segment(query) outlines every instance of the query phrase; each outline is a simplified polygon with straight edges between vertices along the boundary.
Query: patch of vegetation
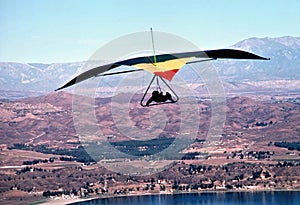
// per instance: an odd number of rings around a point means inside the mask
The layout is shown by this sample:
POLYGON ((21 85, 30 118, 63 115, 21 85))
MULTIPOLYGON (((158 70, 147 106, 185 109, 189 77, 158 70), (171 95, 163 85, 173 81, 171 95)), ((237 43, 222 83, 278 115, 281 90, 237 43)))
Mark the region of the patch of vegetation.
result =
POLYGON ((25 161, 24 160, 23 165, 34 165, 40 163, 47 163, 50 161, 47 159, 43 159, 45 160, 40 159, 36 159, 32 161, 25 161))
POLYGON ((300 142, 289 142, 284 141, 280 142, 275 142, 274 145, 278 147, 288 148, 288 150, 295 150, 300 151, 300 142))
MULTIPOLYGON (((197 153, 189 154, 185 156, 181 152, 183 146, 188 142, 183 139, 177 139, 175 144, 174 142, 175 138, 160 137, 160 138, 142 141, 136 140, 132 140, 116 142, 105 142, 101 143, 89 142, 75 148, 66 149, 56 148, 47 147, 46 145, 37 145, 15 144, 9 148, 12 149, 29 150, 46 154, 63 155, 63 156, 59 158, 62 161, 76 161, 87 164, 92 163, 104 159, 120 159, 124 158, 137 159, 141 157, 157 158, 155 157, 171 160, 179 160, 183 157, 187 159, 193 159, 197 156, 205 157, 207 154, 197 153), (172 147, 169 149, 167 148, 172 147)), ((25 162, 29 165, 33 164, 40 163, 39 161, 30 162, 25 162)))
POLYGON ((197 157, 204 158, 208 158, 208 154, 206 153, 196 152, 192 152, 190 153, 186 153, 182 158, 182 160, 193 160, 197 158, 197 157))
POLYGON ((153 155, 157 153, 162 151, 170 146, 173 142, 175 138, 157 138, 159 139, 154 139, 143 141, 137 140, 133 140, 117 142, 111 142, 110 144, 120 151, 127 154, 137 156, 146 156, 153 155))
POLYGON ((46 154, 61 155, 65 155, 74 157, 73 160, 73 161, 77 161, 83 163, 92 163, 96 161, 88 154, 83 146, 80 146, 76 149, 56 149, 50 148, 44 145, 37 145, 37 146, 22 144, 14 144, 10 149, 29 150, 38 152, 46 154))

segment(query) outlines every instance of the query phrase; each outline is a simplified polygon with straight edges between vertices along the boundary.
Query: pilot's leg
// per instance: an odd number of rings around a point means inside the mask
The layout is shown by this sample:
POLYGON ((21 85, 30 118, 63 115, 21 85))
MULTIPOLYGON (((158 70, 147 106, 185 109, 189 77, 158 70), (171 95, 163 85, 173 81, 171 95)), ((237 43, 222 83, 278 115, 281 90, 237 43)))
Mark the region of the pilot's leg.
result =
POLYGON ((146 102, 146 106, 149 106, 152 101, 153 103, 153 97, 150 97, 148 101, 146 102))
POLYGON ((175 102, 172 98, 171 94, 168 92, 166 92, 166 96, 165 94, 166 100, 170 100, 171 102, 175 102))

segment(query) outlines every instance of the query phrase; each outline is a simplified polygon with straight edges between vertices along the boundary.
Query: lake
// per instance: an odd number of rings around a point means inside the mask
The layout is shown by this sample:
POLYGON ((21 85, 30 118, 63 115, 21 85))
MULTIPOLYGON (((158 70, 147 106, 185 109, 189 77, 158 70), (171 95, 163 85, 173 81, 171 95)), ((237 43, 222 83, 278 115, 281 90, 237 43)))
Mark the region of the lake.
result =
POLYGON ((205 193, 189 193, 169 195, 158 195, 136 196, 128 196, 111 198, 101 199, 97 199, 83 202, 75 203, 77 205, 112 205, 110 204, 117 205, 177 205, 236 205, 234 204, 243 205, 296 205, 300 204, 300 191, 261 191, 257 192, 227 192, 205 193))

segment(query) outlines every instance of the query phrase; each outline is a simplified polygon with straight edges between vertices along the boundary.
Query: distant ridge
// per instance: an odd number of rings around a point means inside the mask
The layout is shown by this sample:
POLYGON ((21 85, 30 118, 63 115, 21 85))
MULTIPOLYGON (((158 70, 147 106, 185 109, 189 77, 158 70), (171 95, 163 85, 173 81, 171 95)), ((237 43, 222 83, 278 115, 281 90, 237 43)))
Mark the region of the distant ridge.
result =
MULTIPOLYGON (((232 82, 237 81, 254 81, 278 79, 300 79, 300 37, 284 36, 283 37, 273 38, 266 37, 264 38, 258 38, 254 37, 240 41, 229 47, 253 52, 259 55, 272 58, 270 59, 272 60, 263 62, 242 60, 222 60, 213 62, 223 80, 232 82)), ((65 82, 69 80, 79 72, 81 67, 84 66, 84 62, 58 63, 47 64, 39 63, 30 63, 0 62, 0 82, 1 90, 14 91, 35 92, 48 92, 52 91, 63 84, 65 82)))
POLYGON ((282 79, 300 79, 300 37, 284 36, 285 37, 271 38, 267 37, 263 38, 251 38, 243 40, 229 47, 248 51, 253 52, 259 55, 265 56, 271 58, 271 60, 267 62, 243 61, 234 61, 230 60, 226 61, 220 61, 214 62, 221 76, 228 79, 235 81, 242 81, 246 80, 257 81, 263 80, 282 79))

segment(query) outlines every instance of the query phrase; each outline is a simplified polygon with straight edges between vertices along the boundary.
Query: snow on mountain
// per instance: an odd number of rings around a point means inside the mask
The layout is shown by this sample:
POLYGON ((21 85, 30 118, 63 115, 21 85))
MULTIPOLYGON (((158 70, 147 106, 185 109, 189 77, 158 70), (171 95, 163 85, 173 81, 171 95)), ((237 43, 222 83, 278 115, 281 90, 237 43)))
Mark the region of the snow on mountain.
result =
POLYGON ((73 63, 63 63, 45 64, 41 64, 31 63, 27 64, 8 62, 0 62, 0 74, 1 72, 0 80, 1 90, 11 90, 36 91, 41 92, 39 91, 47 92, 52 91, 59 86, 71 78, 69 77, 75 76, 84 63, 83 62, 73 63))

